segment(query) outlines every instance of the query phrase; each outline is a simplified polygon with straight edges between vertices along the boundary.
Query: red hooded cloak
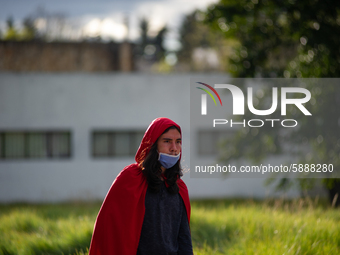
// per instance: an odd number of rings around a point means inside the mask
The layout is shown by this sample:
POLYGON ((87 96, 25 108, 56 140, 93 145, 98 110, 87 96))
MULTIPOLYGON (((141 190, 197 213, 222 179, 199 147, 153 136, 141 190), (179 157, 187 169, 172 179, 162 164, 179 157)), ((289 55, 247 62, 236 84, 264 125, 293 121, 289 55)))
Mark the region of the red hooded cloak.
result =
MULTIPOLYGON (((145 211, 145 196, 148 185, 143 173, 139 165, 148 153, 151 147, 162 133, 168 128, 175 125, 180 131, 179 125, 167 118, 156 118, 150 125, 146 131, 135 157, 136 163, 126 166, 119 174, 116 178, 107 194, 101 207, 95 224, 90 247, 89 255, 136 255, 143 223, 145 211)), ((181 179, 178 179, 177 183, 179 187, 179 193, 183 199, 187 214, 188 222, 190 222, 190 204, 187 187, 181 179)))

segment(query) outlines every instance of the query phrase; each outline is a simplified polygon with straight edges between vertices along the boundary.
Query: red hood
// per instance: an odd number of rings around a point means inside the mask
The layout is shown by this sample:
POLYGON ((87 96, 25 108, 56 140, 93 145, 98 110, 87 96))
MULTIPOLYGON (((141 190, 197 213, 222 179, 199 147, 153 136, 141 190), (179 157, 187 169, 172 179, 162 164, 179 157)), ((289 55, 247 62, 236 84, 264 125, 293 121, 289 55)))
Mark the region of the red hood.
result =
POLYGON ((149 126, 144 135, 136 154, 135 159, 138 164, 142 162, 150 150, 151 146, 155 143, 159 136, 168 128, 172 126, 176 126, 180 131, 181 134, 181 130, 179 125, 173 121, 167 118, 161 117, 162 118, 157 118, 154 120, 152 122, 149 126))

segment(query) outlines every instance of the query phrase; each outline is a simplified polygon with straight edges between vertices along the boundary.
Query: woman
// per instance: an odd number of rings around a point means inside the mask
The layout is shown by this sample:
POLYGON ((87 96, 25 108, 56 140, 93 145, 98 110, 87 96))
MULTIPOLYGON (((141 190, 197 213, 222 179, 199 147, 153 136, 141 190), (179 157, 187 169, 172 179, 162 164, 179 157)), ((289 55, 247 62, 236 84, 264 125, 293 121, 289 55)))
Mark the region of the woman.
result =
POLYGON ((150 125, 145 133, 135 157, 136 162, 124 168, 114 181, 104 201, 97 217, 91 243, 89 255, 107 255, 111 254, 124 255, 154 255, 170 255, 174 254, 185 255, 192 255, 191 237, 189 229, 190 215, 190 204, 187 187, 181 179, 182 171, 180 166, 181 150, 181 130, 178 124, 167 118, 157 118, 150 125))

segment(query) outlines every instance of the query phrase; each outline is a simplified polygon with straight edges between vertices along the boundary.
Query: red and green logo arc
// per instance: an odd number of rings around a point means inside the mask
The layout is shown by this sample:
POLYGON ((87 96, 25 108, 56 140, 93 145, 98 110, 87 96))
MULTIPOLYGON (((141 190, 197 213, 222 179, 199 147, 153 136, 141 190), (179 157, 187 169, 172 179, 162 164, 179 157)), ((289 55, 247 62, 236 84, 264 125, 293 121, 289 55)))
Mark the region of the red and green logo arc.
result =
MULTIPOLYGON (((205 86, 211 90, 217 97, 218 98, 221 105, 222 107, 222 102, 220 97, 216 90, 211 86, 207 84, 200 82, 195 82, 197 83, 205 86)), ((197 87, 197 88, 202 90, 206 92, 213 100, 215 104, 216 105, 217 105, 216 101, 214 97, 210 91, 206 89, 199 87, 197 87)))

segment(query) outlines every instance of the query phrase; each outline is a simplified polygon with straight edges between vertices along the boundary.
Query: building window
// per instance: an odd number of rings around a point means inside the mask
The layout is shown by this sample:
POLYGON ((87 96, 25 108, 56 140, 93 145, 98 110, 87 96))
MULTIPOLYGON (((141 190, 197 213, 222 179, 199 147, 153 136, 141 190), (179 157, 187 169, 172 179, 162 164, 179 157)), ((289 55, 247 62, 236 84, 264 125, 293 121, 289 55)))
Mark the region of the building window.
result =
POLYGON ((203 156, 217 156, 219 155, 221 150, 221 146, 223 146, 223 142, 233 134, 233 132, 231 131, 215 130, 202 130, 198 131, 198 155, 203 156))
POLYGON ((135 156, 137 150, 139 146, 144 134, 144 130, 142 131, 106 131, 96 130, 92 132, 92 156, 96 158, 115 157, 128 157, 135 156))
POLYGON ((29 159, 64 158, 71 158, 71 135, 70 131, 0 131, 0 160, 15 159, 29 159))

